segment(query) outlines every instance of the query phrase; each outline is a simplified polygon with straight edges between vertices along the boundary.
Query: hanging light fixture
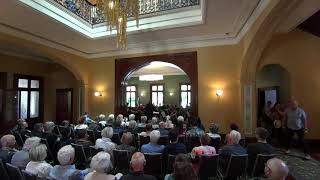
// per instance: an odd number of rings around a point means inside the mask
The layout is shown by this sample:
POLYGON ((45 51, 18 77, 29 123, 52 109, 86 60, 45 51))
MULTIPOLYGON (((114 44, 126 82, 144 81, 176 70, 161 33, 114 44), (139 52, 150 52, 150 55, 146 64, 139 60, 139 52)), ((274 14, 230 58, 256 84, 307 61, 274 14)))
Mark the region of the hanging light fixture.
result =
POLYGON ((139 17, 140 9, 139 0, 97 0, 97 7, 99 12, 105 16, 105 21, 107 26, 107 30, 111 32, 112 30, 116 30, 117 32, 117 47, 122 49, 126 49, 127 47, 127 22, 128 16, 132 16, 135 18, 137 28, 139 25, 139 17))

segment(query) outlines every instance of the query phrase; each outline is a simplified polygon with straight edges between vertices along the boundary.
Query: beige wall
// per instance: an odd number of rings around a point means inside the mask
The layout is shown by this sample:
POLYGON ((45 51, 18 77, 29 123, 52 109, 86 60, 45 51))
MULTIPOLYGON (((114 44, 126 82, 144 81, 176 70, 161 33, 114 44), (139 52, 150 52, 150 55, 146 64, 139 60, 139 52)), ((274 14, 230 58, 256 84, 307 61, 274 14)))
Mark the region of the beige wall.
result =
POLYGON ((320 139, 320 113, 319 109, 320 103, 320 96, 318 95, 320 91, 320 60, 319 62, 320 54, 320 38, 298 30, 296 30, 287 34, 280 35, 273 37, 265 51, 259 63, 259 68, 261 68, 267 64, 279 64, 289 71, 291 82, 291 93, 292 97, 298 100, 308 115, 308 122, 309 132, 306 137, 313 139, 320 139))

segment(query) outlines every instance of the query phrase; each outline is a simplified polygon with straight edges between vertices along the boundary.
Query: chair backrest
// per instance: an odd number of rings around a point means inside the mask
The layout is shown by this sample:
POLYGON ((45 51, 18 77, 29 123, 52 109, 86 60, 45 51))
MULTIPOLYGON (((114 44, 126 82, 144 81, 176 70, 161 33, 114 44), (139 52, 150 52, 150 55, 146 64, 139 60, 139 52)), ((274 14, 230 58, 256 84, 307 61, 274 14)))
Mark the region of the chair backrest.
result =
POLYGON ((7 172, 7 170, 4 164, 3 163, 3 162, 0 158, 0 174, 1 180, 9 180, 9 176, 7 172))
POLYGON ((53 130, 53 134, 54 133, 59 136, 61 135, 60 130, 58 125, 55 125, 53 130))
POLYGON ((217 152, 220 148, 220 146, 221 138, 211 138, 210 145, 211 146, 215 148, 217 152))
POLYGON ((226 172, 225 176, 228 178, 236 178, 244 176, 246 173, 247 166, 248 162, 248 156, 247 154, 245 155, 232 155, 230 156, 226 172))
POLYGON ((165 145, 167 145, 169 140, 168 141, 168 136, 161 136, 159 140, 158 139, 158 144, 161 145, 167 146, 165 145))
POLYGON ((253 168, 252 175, 254 177, 262 177, 264 174, 265 163, 270 159, 275 157, 275 155, 270 155, 258 154, 255 161, 253 168))
POLYGON ((23 147, 24 143, 24 141, 21 134, 17 132, 14 132, 13 134, 15 137, 17 144, 19 147, 23 147))
POLYGON ((167 165, 166 174, 171 174, 173 171, 173 166, 176 156, 174 155, 168 155, 167 165))
POLYGON ((119 171, 128 171, 129 169, 129 152, 125 150, 115 150, 114 148, 113 152, 114 164, 114 168, 119 171))
POLYGON ((22 173, 24 177, 24 180, 37 180, 37 176, 24 170, 22 170, 22 173))
POLYGON ((148 136, 139 136, 139 140, 140 144, 139 143, 140 147, 145 144, 148 144, 150 141, 150 137, 148 136))
POLYGON ((217 172, 218 167, 219 155, 217 154, 215 155, 210 156, 204 155, 203 154, 200 158, 199 168, 198 175, 200 178, 201 179, 208 179, 210 177, 217 177, 218 173, 217 172))
POLYGON ((8 173, 8 174, 11 180, 24 180, 23 176, 19 168, 11 164, 7 163, 6 162, 8 173))
POLYGON ((89 140, 93 143, 95 143, 96 139, 95 140, 95 135, 93 130, 87 130, 88 136, 89 134, 88 140, 89 140))
POLYGON ((90 157, 92 157, 96 155, 98 153, 104 150, 102 148, 98 148, 98 150, 95 146, 91 146, 89 147, 90 149, 90 157))
POLYGON ((46 145, 48 154, 46 155, 48 155, 47 158, 47 159, 52 160, 56 159, 55 158, 53 155, 53 151, 50 147, 48 142, 47 139, 43 138, 41 138, 41 143, 45 144, 46 145))
POLYGON ((112 141, 113 142, 118 145, 122 144, 121 143, 120 136, 118 133, 117 133, 113 134, 113 135, 111 139, 112 141))
POLYGON ((94 131, 94 135, 95 139, 97 139, 102 138, 101 133, 101 131, 94 131))
POLYGON ((188 151, 191 151, 193 148, 201 145, 200 142, 200 138, 196 136, 187 136, 187 140, 188 144, 187 148, 188 146, 188 151))
POLYGON ((88 159, 85 153, 83 146, 78 144, 72 144, 74 143, 70 144, 75 148, 75 159, 77 163, 83 163, 88 161, 88 159))
POLYGON ((144 170, 145 174, 154 175, 159 177, 160 176, 163 174, 162 158, 162 154, 160 153, 144 153, 144 154, 146 161, 145 169, 144 170))

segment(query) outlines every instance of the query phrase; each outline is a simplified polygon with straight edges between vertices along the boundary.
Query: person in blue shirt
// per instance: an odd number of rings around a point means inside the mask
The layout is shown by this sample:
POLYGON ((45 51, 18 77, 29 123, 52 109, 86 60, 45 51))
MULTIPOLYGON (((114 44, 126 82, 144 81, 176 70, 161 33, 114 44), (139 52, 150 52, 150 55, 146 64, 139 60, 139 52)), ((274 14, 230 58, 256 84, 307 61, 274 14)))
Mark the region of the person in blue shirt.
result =
POLYGON ((160 131, 160 135, 163 136, 168 136, 169 132, 166 128, 165 130, 166 123, 164 122, 160 122, 159 125, 159 129, 158 130, 160 131))
POLYGON ((198 123, 196 118, 192 118, 190 123, 191 127, 190 130, 187 131, 187 135, 190 136, 195 137, 199 137, 204 134, 204 131, 200 128, 198 127, 198 123))
POLYGON ((113 127, 113 133, 115 134, 119 134, 120 138, 121 137, 124 131, 124 130, 121 126, 121 125, 123 121, 123 115, 119 114, 114 122, 113 127))
POLYGON ((160 132, 157 130, 153 130, 150 134, 150 143, 146 144, 141 147, 141 152, 144 153, 162 153, 162 152, 165 147, 166 146, 160 145, 157 144, 159 139, 160 139, 160 132))

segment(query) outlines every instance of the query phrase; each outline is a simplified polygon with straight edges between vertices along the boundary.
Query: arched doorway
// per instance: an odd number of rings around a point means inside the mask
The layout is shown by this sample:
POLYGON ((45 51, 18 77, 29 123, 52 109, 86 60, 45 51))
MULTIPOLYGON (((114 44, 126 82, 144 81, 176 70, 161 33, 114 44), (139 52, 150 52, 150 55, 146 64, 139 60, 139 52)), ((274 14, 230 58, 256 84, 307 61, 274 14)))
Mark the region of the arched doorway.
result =
POLYGON ((265 118, 268 118, 265 111, 267 111, 268 107, 268 103, 272 107, 277 103, 284 105, 289 101, 291 97, 290 82, 290 74, 285 68, 278 64, 269 64, 264 66, 259 70, 257 71, 256 76, 257 102, 258 100, 257 106, 258 104, 257 111, 257 126, 265 126, 265 118))
POLYGON ((189 52, 185 53, 180 53, 159 55, 139 57, 129 58, 116 59, 116 63, 115 68, 116 66, 115 89, 115 113, 124 113, 126 106, 125 95, 124 91, 127 84, 128 84, 128 80, 132 73, 141 68, 153 62, 162 62, 169 63, 176 66, 182 70, 189 78, 191 87, 191 92, 192 96, 191 97, 190 107, 192 115, 198 115, 198 89, 197 56, 197 52, 189 52))

